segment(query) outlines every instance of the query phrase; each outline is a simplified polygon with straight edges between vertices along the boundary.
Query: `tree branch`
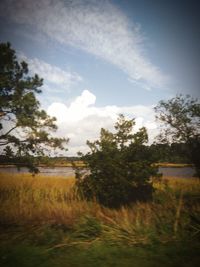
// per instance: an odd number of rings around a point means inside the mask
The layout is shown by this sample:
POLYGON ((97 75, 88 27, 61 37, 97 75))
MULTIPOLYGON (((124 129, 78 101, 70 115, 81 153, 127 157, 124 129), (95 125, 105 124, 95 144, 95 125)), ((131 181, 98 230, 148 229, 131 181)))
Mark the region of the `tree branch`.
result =
POLYGON ((0 139, 3 139, 15 129, 19 126, 15 126, 12 128, 6 133, 0 136, 0 139))

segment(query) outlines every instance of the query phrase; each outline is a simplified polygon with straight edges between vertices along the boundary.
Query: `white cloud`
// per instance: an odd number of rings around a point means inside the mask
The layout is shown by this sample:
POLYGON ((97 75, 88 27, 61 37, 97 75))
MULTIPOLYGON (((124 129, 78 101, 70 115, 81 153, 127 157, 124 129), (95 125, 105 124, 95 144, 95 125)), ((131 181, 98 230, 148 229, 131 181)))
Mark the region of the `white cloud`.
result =
POLYGON ((65 71, 58 67, 47 63, 37 58, 33 58, 33 59, 27 57, 23 54, 19 52, 19 58, 27 62, 30 72, 33 74, 37 73, 38 75, 44 79, 44 83, 48 82, 52 85, 51 88, 46 85, 46 87, 44 87, 50 91, 55 90, 53 91, 57 91, 70 88, 75 84, 81 81, 83 79, 77 73, 73 73, 71 72, 65 71))
POLYGON ((56 102, 51 104, 47 110, 48 114, 57 118, 59 127, 58 132, 58 136, 65 136, 70 138, 69 149, 69 155, 76 155, 77 151, 87 152, 86 140, 94 140, 98 138, 101 127, 108 129, 112 131, 114 130, 113 126, 116 121, 117 117, 119 113, 123 113, 126 117, 130 118, 135 118, 136 124, 135 129, 136 131, 143 126, 147 127, 149 133, 150 141, 151 142, 157 131, 157 127, 154 120, 154 114, 152 106, 144 106, 140 105, 127 107, 110 106, 98 107, 95 106, 96 97, 88 90, 84 90, 81 95, 72 101, 70 105, 65 105, 61 103, 56 102))
POLYGON ((81 95, 82 96, 79 96, 72 102, 68 108, 64 104, 58 103, 53 103, 48 109, 48 113, 52 116, 56 116, 58 121, 61 122, 76 122, 81 120, 86 117, 90 116, 96 112, 96 108, 92 107, 89 107, 94 104, 95 104, 96 98, 94 95, 87 90, 84 90, 81 95))
POLYGON ((86 1, 76 0, 71 1, 55 0, 43 0, 39 1, 25 0, 3 0, 0 4, 0 15, 8 17, 17 23, 32 26, 47 36, 65 45, 71 45, 103 59, 117 67, 127 74, 130 80, 140 82, 141 85, 149 90, 152 87, 163 87, 168 79, 156 66, 155 67, 143 52, 145 43, 138 25, 131 23, 124 14, 123 12, 108 0, 90 0, 86 1))

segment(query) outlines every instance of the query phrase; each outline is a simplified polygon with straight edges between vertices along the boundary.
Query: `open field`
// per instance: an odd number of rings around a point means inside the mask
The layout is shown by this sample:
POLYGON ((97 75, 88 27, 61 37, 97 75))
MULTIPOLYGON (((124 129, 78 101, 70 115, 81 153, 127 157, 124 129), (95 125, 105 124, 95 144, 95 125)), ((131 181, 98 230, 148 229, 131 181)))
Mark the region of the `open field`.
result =
POLYGON ((153 182, 155 190, 152 203, 136 203, 128 207, 123 207, 117 211, 103 207, 95 202, 86 202, 78 197, 74 188, 74 178, 67 179, 59 178, 49 178, 38 175, 34 177, 28 174, 21 175, 0 174, 0 266, 95 266, 122 266, 198 266, 198 253, 200 234, 200 181, 194 178, 184 179, 169 177, 163 180, 153 182))

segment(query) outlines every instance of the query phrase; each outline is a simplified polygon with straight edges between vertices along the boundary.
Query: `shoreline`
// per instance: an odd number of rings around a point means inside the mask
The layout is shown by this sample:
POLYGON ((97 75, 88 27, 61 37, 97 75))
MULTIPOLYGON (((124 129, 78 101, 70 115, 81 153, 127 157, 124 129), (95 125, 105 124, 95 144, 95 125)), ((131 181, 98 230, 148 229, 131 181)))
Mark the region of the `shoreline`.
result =
MULTIPOLYGON (((172 168, 172 167, 175 168, 189 167, 193 167, 193 164, 183 163, 155 163, 154 165, 159 167, 172 168)), ((39 167, 49 168, 64 167, 73 167, 72 163, 67 163, 63 164, 57 164, 49 165, 41 164, 36 167, 39 167)), ((22 167, 27 167, 22 165, 8 164, 0 164, 0 168, 5 168, 22 167)), ((82 162, 77 162, 76 165, 76 167, 83 167, 86 165, 82 162)))

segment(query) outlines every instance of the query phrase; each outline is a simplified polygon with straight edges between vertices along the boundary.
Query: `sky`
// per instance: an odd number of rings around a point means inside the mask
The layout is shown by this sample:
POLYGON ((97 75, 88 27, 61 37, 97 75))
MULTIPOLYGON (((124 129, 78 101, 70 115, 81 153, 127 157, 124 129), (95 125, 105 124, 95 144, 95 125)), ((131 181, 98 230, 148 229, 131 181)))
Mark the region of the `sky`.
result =
POLYGON ((30 74, 37 74, 44 79, 42 94, 38 96, 42 108, 46 110, 48 114, 57 118, 58 130, 56 136, 70 138, 67 155, 76 155, 77 151, 87 152, 86 140, 94 140, 98 138, 101 127, 112 130, 118 114, 122 113, 129 119, 136 119, 135 132, 144 125, 147 129, 149 134, 149 143, 153 142, 158 132, 158 124, 155 120, 155 115, 153 108, 161 100, 167 100, 179 94, 189 95, 199 98, 200 71, 200 15, 200 8, 197 0, 170 0, 36 0, 0 0, 0 43, 9 41, 17 53, 19 60, 24 60, 28 63, 30 74))

